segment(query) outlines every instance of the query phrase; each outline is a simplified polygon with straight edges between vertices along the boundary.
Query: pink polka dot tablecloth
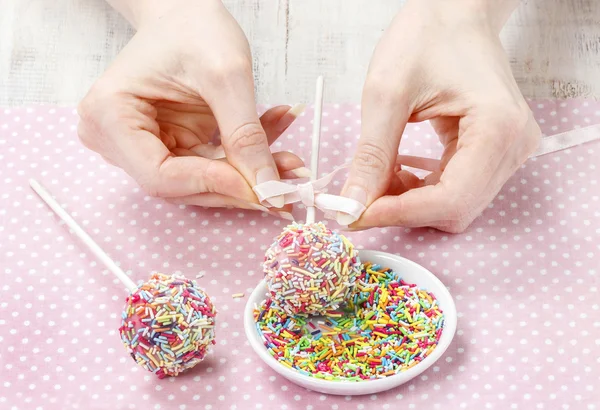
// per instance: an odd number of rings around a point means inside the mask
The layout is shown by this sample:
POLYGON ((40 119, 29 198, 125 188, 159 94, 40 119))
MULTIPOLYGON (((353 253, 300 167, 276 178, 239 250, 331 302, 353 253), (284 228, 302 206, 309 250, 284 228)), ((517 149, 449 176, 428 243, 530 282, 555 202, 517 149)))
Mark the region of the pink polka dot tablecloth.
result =
MULTIPOLYGON (((261 277, 260 263, 265 249, 285 223, 268 214, 233 210, 214 210, 174 205, 146 196, 129 177, 81 146, 76 136, 76 115, 71 108, 33 107, 0 111, 0 352, 0 409, 240 409, 339 410, 350 409, 600 409, 600 164, 600 143, 591 143, 529 160, 465 234, 450 235, 427 229, 414 230, 391 228, 351 234, 358 247, 400 254, 427 267, 439 277, 454 296, 459 316, 456 337, 443 357, 423 374, 397 389, 372 396, 352 397, 329 396, 298 388, 272 371, 252 352, 243 333, 242 314, 246 298, 261 277), (117 330, 125 296, 124 287, 111 276, 27 186, 31 177, 41 181, 105 249, 137 281, 148 277, 149 272, 182 273, 197 280, 211 295, 218 309, 217 343, 208 359, 181 377, 160 380, 135 365, 121 344, 117 330), (236 300, 231 295, 242 292, 247 296, 236 300)), ((321 172, 329 172, 350 156, 360 131, 360 106, 328 105, 324 109, 321 172)), ((600 123, 600 103, 589 101, 530 101, 545 135, 600 123)), ((401 153, 436 157, 441 150, 429 124, 410 124, 402 141, 401 153)), ((275 144, 275 149, 290 149, 308 159, 311 110, 307 111, 275 144)), ((342 182, 336 181, 331 190, 338 192, 342 182)))

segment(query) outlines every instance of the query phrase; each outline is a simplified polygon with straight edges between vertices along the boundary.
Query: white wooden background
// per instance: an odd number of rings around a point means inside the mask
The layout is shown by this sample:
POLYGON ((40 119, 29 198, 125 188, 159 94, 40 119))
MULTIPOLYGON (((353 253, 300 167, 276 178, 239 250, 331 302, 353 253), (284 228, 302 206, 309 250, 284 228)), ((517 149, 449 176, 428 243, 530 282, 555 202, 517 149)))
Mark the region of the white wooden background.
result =
MULTIPOLYGON (((370 55, 381 33, 403 2, 396 0, 225 0, 226 4, 245 30, 253 49, 258 102, 299 102, 312 100, 314 79, 322 72, 327 78, 326 100, 330 102, 358 102, 370 55)), ((75 104, 134 33, 128 24, 101 0, 0 0, 0 106, 39 103, 75 104)), ((502 39, 509 53, 514 73, 525 95, 536 98, 596 97, 600 96, 600 0, 525 0, 502 33, 502 39)))

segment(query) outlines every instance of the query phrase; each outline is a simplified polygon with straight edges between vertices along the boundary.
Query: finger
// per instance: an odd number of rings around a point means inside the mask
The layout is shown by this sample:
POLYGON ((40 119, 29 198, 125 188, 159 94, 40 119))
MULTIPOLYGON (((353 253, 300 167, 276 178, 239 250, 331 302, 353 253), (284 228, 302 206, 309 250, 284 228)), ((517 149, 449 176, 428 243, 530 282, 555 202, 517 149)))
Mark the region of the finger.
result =
POLYGON ((263 114, 260 119, 261 123, 266 134, 269 146, 273 144, 281 135, 305 110, 305 104, 297 104, 292 107, 288 106, 278 106, 270 109, 263 114))
POLYGON ((263 206, 239 200, 231 197, 218 194, 208 193, 196 194, 183 197, 167 198, 166 200, 171 203, 181 205, 200 206, 208 208, 233 208, 249 210, 254 210, 267 213, 273 216, 291 221, 295 220, 294 219, 291 213, 292 207, 291 205, 287 205, 280 209, 273 208, 269 209, 263 206))
POLYGON ((242 176, 231 166, 225 162, 207 159, 196 156, 174 156, 166 150, 165 145, 155 146, 156 154, 153 158, 149 150, 157 141, 145 136, 149 141, 136 144, 139 154, 130 154, 124 169, 133 176, 144 189, 153 195, 167 198, 183 196, 201 193, 216 193, 237 198, 250 202, 255 201, 255 195, 242 176))
MULTIPOLYGON (((266 134, 269 146, 273 144, 281 135, 297 118, 305 109, 305 104, 297 104, 292 107, 288 106, 279 106, 271 108, 261 116, 260 121, 266 134)), ((285 171, 297 168, 303 167, 303 163, 296 155, 286 152, 282 152, 273 154, 279 172, 285 171)), ((203 146, 191 149, 202 156, 215 159, 225 158, 225 153, 223 145, 219 146, 203 145, 203 146)), ((304 177, 304 173, 298 170, 299 174, 295 174, 295 178, 304 177)))
POLYGON ((182 148, 189 149, 203 142, 201 138, 193 131, 181 125, 175 124, 173 123, 161 122, 160 125, 161 130, 174 138, 177 147, 182 148))
MULTIPOLYGON (((390 96, 389 86, 382 88, 379 84, 380 80, 374 83, 367 80, 363 94, 362 111, 362 125, 361 136, 353 159, 349 177, 342 191, 342 195, 355 200, 368 207, 372 202, 385 193, 389 186, 396 160, 400 140, 409 115, 407 101, 401 96, 390 96)), ((355 217, 342 213, 338 213, 337 220, 340 225, 349 225, 355 221, 355 217)))
POLYGON ((445 194, 443 187, 439 185, 428 186, 406 191, 402 194, 398 196, 384 196, 378 199, 369 206, 358 221, 350 226, 355 229, 363 229, 375 227, 395 226, 412 227, 430 226, 438 222, 448 219, 450 216, 448 207, 443 205, 443 198, 445 194))
POLYGON ((165 198, 176 197, 208 192, 231 196, 249 202, 256 201, 256 196, 248 184, 235 168, 224 162, 210 160, 194 156, 175 157, 161 140, 159 124, 154 120, 156 111, 149 102, 131 96, 123 95, 118 98, 113 98, 110 105, 100 110, 84 104, 80 108, 82 117, 80 138, 86 145, 93 145, 94 149, 130 175, 149 194, 165 198))
MULTIPOLYGON (((211 89, 207 96, 207 100, 217 120, 221 134, 221 140, 228 160, 244 177, 251 186, 273 180, 279 180, 279 175, 272 155, 270 151, 266 134, 259 120, 254 99, 254 90, 251 66, 248 66, 227 76, 225 81, 221 83, 217 89, 211 89)), ((279 207, 284 206, 284 197, 280 195, 269 200, 270 206, 279 207)))
POLYGON ((196 194, 179 197, 165 198, 166 201, 175 204, 192 205, 212 208, 213 207, 230 207, 242 209, 253 210, 268 211, 268 209, 260 205, 246 202, 242 200, 221 194, 211 193, 199 193, 201 194, 196 194))
POLYGON ((401 180, 396 177, 393 177, 386 192, 386 195, 392 195, 397 196, 407 191, 408 190, 401 180))
POLYGON ((103 128, 102 133, 111 133, 105 138, 111 141, 111 159, 127 172, 147 191, 153 195, 164 197, 175 197, 207 192, 217 193, 238 198, 250 202, 255 201, 255 195, 242 176, 231 166, 224 162, 210 160, 195 156, 175 157, 167 148, 158 137, 160 131, 157 124, 144 114, 135 109, 135 104, 125 104, 107 115, 114 121, 103 121, 114 125, 114 128, 103 128))
POLYGON ((156 120, 160 125, 162 129, 171 131, 178 141, 178 146, 187 148, 200 142, 207 143, 211 141, 217 129, 217 123, 212 112, 206 103, 200 101, 194 104, 180 103, 158 103, 158 107, 156 120))
MULTIPOLYGON (((293 107, 286 105, 277 106, 268 110, 260 117, 260 121, 266 134, 269 145, 273 143, 305 109, 305 104, 298 104, 293 107)), ((211 140, 211 141, 220 146, 220 133, 218 130, 211 140)))
POLYGON ((437 171, 441 169, 441 161, 433 158, 429 158, 413 156, 403 155, 398 155, 396 159, 396 163, 404 166, 428 171, 433 172, 437 171))
POLYGON ((393 182, 390 186, 390 188, 387 193, 389 195, 393 195, 389 190, 394 186, 397 191, 394 195, 399 195, 407 191, 421 187, 424 185, 424 181, 412 173, 406 170, 401 170, 396 173, 393 182))
POLYGON ((171 135, 161 130, 160 133, 160 138, 164 145, 170 150, 175 148, 177 144, 175 138, 171 135))
POLYGON ((292 170, 304 167, 304 163, 299 157, 292 153, 286 151, 283 151, 272 154, 279 172, 283 172, 292 170))
POLYGON ((224 156, 220 157, 218 152, 212 146, 208 146, 206 149, 196 150, 187 149, 183 148, 174 148, 170 151, 177 156, 186 157, 184 156, 201 157, 213 160, 219 159, 224 159, 224 156), (198 154, 201 153, 202 155, 198 154))
MULTIPOLYGON (((273 155, 278 171, 282 179, 288 179, 305 178, 310 177, 310 170, 304 167, 304 162, 299 157, 292 153, 285 151, 274 153, 273 155)), ((175 148, 170 151, 175 155, 183 157, 190 156, 198 156, 197 151, 180 148, 175 148)), ((209 154, 204 158, 217 159, 227 162, 226 157, 218 158, 215 154, 214 158, 210 158, 209 154)), ((213 149, 213 153, 218 152, 213 149)), ((205 152, 209 152, 207 148, 205 152)), ((208 147, 213 147, 209 145, 208 147)))
POLYGON ((424 185, 435 185, 439 183, 442 174, 439 172, 435 172, 428 174, 424 179, 424 185))
POLYGON ((222 146, 217 146, 210 144, 199 144, 192 147, 188 150, 199 156, 209 159, 225 159, 226 157, 225 152, 222 146))
MULTIPOLYGON (((261 116, 260 120, 267 137, 269 145, 276 141, 281 135, 294 121, 304 110, 304 104, 298 104, 293 107, 287 106, 278 106, 271 109, 261 116)), ((210 144, 198 143, 189 147, 189 150, 195 153, 199 156, 210 159, 222 159, 226 157, 223 145, 216 145, 210 144)))
POLYGON ((409 227, 438 226, 452 232, 462 232, 476 216, 481 208, 481 204, 488 200, 488 186, 493 179, 500 164, 503 160, 509 146, 503 139, 502 131, 506 128, 496 128, 486 122, 493 130, 485 129, 479 123, 467 129, 462 136, 456 153, 449 160, 438 184, 410 190, 397 197, 383 197, 374 202, 365 212, 361 218, 353 227, 362 228, 395 225, 409 227))
POLYGON ((405 192, 410 189, 417 187, 415 182, 408 176, 404 176, 405 173, 413 176, 418 181, 417 183, 421 182, 418 177, 408 171, 402 169, 402 166, 397 163, 394 167, 394 172, 387 190, 385 195, 399 195, 405 192))
POLYGON ((280 169, 280 175, 282 179, 295 179, 310 178, 311 176, 311 170, 305 167, 299 167, 299 168, 288 170, 290 171, 281 171, 280 169))

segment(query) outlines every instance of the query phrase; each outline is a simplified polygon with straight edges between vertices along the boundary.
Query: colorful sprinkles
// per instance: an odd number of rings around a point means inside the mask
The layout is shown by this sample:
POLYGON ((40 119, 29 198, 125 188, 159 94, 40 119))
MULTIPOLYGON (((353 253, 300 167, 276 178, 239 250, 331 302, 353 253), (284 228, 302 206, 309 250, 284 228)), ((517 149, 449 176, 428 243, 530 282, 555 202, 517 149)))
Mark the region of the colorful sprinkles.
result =
POLYGON ((397 272, 367 262, 356 282, 356 290, 343 310, 329 311, 321 317, 314 319, 306 315, 292 315, 269 299, 256 307, 254 313, 257 329, 270 353, 280 363, 305 375, 328 380, 362 381, 386 377, 409 369, 423 360, 435 349, 442 334, 444 316, 434 295, 403 281, 397 272))
POLYGON ((127 297, 119 330, 123 343, 132 357, 138 364, 162 378, 166 376, 175 376, 184 370, 192 367, 203 360, 209 346, 214 343, 215 309, 206 293, 198 287, 195 282, 179 276, 170 276, 156 273, 151 276, 150 280, 140 285, 137 290, 127 297))
POLYGON ((268 289, 273 300, 289 315, 302 314, 318 314, 337 309, 352 293, 361 265, 357 252, 351 243, 342 235, 333 232, 321 223, 306 225, 294 223, 286 227, 267 251, 263 265, 268 289))

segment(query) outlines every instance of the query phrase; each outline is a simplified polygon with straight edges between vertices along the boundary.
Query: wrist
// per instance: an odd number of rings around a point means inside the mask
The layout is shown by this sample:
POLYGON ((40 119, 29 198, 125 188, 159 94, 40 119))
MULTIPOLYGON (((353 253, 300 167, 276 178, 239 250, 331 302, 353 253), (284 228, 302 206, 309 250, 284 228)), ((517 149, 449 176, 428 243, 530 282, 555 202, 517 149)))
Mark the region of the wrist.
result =
POLYGON ((411 6, 421 8, 424 12, 436 17, 442 24, 455 25, 472 24, 487 28, 496 34, 498 34, 512 13, 518 5, 521 0, 407 0, 411 6))

